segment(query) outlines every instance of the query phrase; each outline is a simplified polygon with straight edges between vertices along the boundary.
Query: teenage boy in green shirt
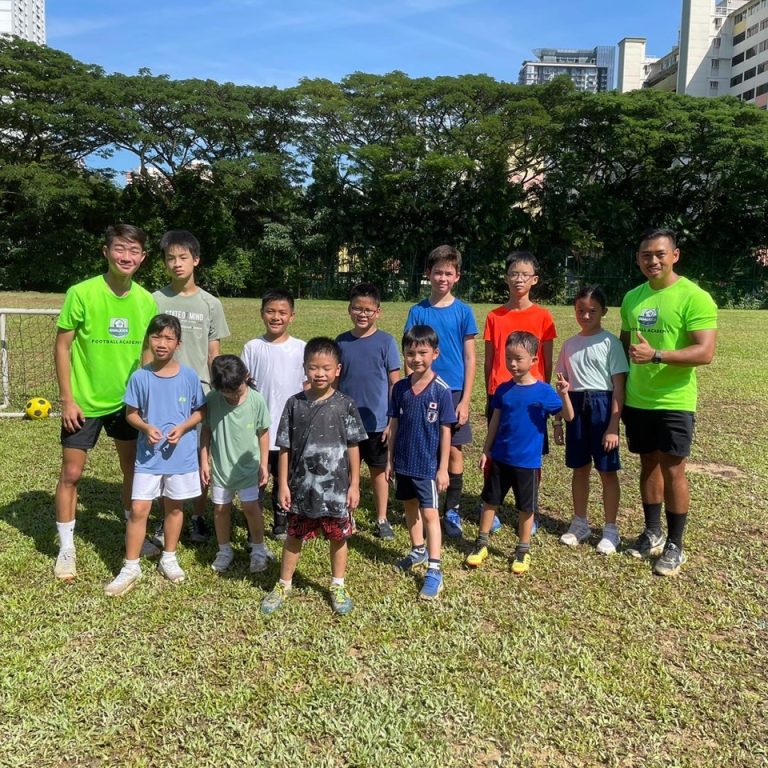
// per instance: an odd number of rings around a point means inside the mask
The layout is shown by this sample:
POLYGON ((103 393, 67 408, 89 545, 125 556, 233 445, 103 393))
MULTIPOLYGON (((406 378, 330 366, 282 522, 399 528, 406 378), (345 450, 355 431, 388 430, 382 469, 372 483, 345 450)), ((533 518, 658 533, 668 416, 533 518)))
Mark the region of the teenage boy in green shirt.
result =
POLYGON ((56 372, 60 393, 62 418, 61 441, 63 450, 61 471, 55 494, 55 506, 60 549, 54 569, 56 578, 69 581, 76 577, 74 534, 77 499, 77 486, 86 463, 87 451, 95 446, 102 428, 114 439, 123 476, 122 491, 123 510, 130 510, 137 431, 126 422, 124 398, 128 378, 139 366, 147 326, 157 311, 155 302, 150 294, 131 279, 146 257, 144 232, 136 226, 121 224, 107 229, 103 253, 107 263, 106 273, 74 285, 67 292, 58 321, 54 352, 56 372))
POLYGON ((628 292, 621 305, 621 338, 630 363, 623 414, 629 451, 640 455, 641 467, 640 486, 646 528, 626 553, 638 558, 659 557, 654 566, 654 573, 664 576, 676 576, 687 557, 683 549, 683 538, 689 506, 689 490, 684 466, 692 444, 697 398, 696 367, 709 364, 714 357, 717 322, 717 307, 708 293, 674 271, 680 256, 674 231, 655 228, 644 233, 637 255, 637 263, 647 282, 628 292), (665 542, 660 521, 662 501, 666 507, 667 536, 665 542))

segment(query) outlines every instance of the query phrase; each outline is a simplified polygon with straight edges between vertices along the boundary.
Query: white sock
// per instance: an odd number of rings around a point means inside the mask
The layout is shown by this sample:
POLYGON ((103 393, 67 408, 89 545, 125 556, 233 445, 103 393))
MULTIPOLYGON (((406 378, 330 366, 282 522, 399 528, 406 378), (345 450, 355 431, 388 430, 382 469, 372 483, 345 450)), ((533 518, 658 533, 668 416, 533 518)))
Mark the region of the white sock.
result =
POLYGON ((252 543, 250 546, 252 552, 255 551, 266 552, 267 548, 264 542, 259 543, 252 543))
POLYGON ((289 581, 283 580, 283 578, 279 579, 279 584, 282 585, 285 591, 290 591, 292 588, 292 580, 287 580, 289 581))
POLYGON ((342 577, 343 578, 332 577, 332 578, 331 582, 332 586, 344 586, 344 578, 342 577))
POLYGON ((231 542, 227 542, 227 543, 219 545, 219 551, 222 552, 232 552, 232 547, 231 542))
POLYGON ((124 567, 128 570, 134 572, 140 570, 140 562, 138 559, 134 560, 130 560, 126 559, 124 562, 124 567))
POLYGON ((164 550, 161 557, 161 562, 175 562, 177 558, 176 555, 176 551, 169 552, 164 550))
POLYGON ((57 526, 60 545, 60 551, 74 549, 74 536, 75 520, 65 523, 57 522, 57 526))
POLYGON ((606 523, 603 528, 603 532, 615 532, 618 530, 617 525, 616 523, 606 523))

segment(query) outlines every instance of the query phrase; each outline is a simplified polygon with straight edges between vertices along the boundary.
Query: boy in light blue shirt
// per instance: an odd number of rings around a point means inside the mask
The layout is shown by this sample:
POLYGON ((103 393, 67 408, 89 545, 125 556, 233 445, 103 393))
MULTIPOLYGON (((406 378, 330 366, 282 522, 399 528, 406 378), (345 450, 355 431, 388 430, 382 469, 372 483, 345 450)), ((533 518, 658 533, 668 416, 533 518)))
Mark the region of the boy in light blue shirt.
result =
POLYGON ((164 550, 157 570, 173 583, 181 583, 186 578, 176 559, 176 548, 183 525, 183 502, 200 496, 201 488, 195 427, 203 420, 205 400, 199 377, 192 369, 181 365, 173 357, 181 341, 181 326, 178 318, 162 313, 153 318, 147 331, 147 339, 152 356, 152 362, 136 371, 129 380, 125 397, 127 422, 139 432, 132 492, 132 505, 126 531, 126 558, 124 566, 118 575, 105 589, 107 596, 117 596, 127 593, 141 577, 139 555, 146 533, 147 522, 153 499, 162 495, 165 503, 165 529, 164 550))

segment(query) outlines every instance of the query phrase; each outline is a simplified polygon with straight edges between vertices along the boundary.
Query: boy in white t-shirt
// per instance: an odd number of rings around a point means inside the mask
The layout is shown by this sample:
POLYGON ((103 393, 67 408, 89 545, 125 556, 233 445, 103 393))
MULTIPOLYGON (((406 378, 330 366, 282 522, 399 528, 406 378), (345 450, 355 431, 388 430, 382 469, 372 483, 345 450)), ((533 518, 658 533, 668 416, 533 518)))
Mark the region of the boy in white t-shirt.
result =
POLYGON ((304 389, 304 341, 290 336, 289 327, 295 317, 295 304, 293 295, 284 289, 272 289, 262 296, 261 316, 265 326, 265 334, 246 343, 241 356, 249 372, 252 381, 265 400, 270 413, 271 423, 269 430, 269 454, 268 467, 273 480, 272 493, 273 522, 272 535, 276 540, 285 540, 287 533, 287 511, 281 508, 278 497, 278 482, 277 478, 279 449, 275 443, 277 428, 287 400, 304 389))

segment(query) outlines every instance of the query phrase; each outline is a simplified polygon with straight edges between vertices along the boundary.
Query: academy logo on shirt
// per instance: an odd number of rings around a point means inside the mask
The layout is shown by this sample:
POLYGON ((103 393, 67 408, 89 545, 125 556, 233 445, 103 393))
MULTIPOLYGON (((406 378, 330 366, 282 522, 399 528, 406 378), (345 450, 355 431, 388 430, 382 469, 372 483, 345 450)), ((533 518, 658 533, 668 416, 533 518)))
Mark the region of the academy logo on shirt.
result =
POLYGON ((110 318, 109 326, 108 330, 110 335, 116 338, 122 338, 128 335, 129 331, 129 324, 127 318, 110 318))
POLYGON ((437 421, 438 415, 438 402, 429 402, 428 406, 427 419, 428 423, 433 423, 437 421))
POLYGON ((658 319, 658 310, 655 308, 648 308, 641 312, 638 317, 638 322, 641 327, 650 327, 656 324, 658 319))

